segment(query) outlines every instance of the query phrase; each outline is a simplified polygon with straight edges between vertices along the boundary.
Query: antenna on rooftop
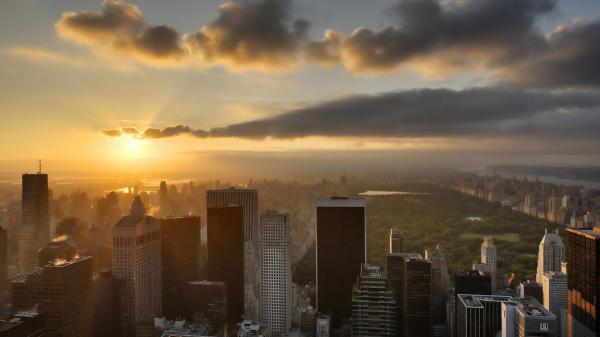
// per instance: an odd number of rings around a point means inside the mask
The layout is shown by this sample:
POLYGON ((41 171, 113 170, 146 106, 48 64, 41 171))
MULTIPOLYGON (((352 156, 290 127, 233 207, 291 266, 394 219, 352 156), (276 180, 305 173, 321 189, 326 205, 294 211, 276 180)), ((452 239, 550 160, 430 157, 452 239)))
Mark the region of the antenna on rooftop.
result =
POLYGON ((42 172, 42 166, 41 159, 39 159, 38 163, 39 165, 38 174, 41 174, 42 172))

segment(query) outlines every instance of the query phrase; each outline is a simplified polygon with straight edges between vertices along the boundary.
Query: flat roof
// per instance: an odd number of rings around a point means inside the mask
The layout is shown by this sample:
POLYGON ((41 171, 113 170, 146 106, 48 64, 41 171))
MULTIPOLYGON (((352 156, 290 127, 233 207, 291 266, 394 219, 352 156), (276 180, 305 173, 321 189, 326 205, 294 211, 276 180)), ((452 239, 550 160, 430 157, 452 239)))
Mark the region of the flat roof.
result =
POLYGON ((331 197, 318 197, 316 203, 316 207, 359 207, 363 208, 366 207, 366 199, 358 197, 342 197, 335 196, 331 197))

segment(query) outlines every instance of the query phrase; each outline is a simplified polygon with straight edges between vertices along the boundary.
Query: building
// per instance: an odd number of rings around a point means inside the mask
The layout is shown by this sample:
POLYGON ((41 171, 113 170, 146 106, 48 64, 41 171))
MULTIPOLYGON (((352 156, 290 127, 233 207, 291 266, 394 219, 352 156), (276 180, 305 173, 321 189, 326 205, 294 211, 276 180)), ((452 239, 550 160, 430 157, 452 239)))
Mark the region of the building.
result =
POLYGON ((512 301, 502 302, 501 306, 502 314, 502 325, 501 327, 502 337, 526 337, 530 336, 543 337, 557 337, 556 316, 550 312, 535 300, 522 299, 512 301))
POLYGON ((92 285, 92 257, 84 256, 68 260, 58 259, 49 263, 42 268, 37 268, 29 274, 20 276, 11 282, 13 307, 14 310, 27 310, 37 305, 39 312, 45 316, 47 333, 51 336, 70 337, 89 336, 91 329, 92 297, 91 291, 92 285))
POLYGON ((538 302, 543 303, 544 299, 544 296, 542 284, 539 283, 532 280, 527 280, 522 282, 518 285, 516 291, 517 291, 517 295, 519 298, 534 297, 538 302))
POLYGON ((381 267, 367 264, 363 264, 352 293, 352 336, 360 337, 365 336, 396 336, 396 301, 392 290, 389 286, 388 281, 381 267))
POLYGON ((451 335, 458 337, 457 330, 457 318, 456 311, 458 307, 458 294, 492 295, 491 284, 491 276, 485 272, 473 270, 468 270, 466 271, 458 272, 455 276, 455 280, 454 299, 450 306, 453 309, 454 313, 451 317, 452 323, 448 325, 453 325, 453 328, 449 329, 451 335))
POLYGON ((404 289, 405 301, 404 307, 405 333, 405 337, 427 337, 431 336, 433 323, 432 316, 432 274, 431 263, 419 257, 408 257, 404 259, 406 277, 406 281, 404 289))
POLYGON ((125 216, 114 226, 112 231, 113 245, 112 257, 113 273, 116 277, 125 280, 127 303, 127 316, 129 320, 127 327, 128 334, 132 335, 138 322, 148 321, 160 316, 162 311, 161 256, 161 225, 160 220, 145 214, 145 208, 139 196, 136 196, 131 205, 129 214, 125 216))
POLYGON ((491 237, 486 237, 483 242, 481 246, 481 263, 473 264, 473 270, 483 271, 490 274, 491 278, 492 294, 497 290, 497 255, 495 246, 491 237))
POLYGON ((406 264, 405 259, 416 259, 414 260, 422 259, 421 255, 416 253, 388 253, 386 256, 386 273, 390 286, 393 291, 396 301, 396 336, 404 336, 406 332, 406 290, 407 275, 406 274, 406 264))
POLYGON ((565 247, 558 233, 558 229, 555 233, 549 233, 545 229, 545 233, 539 245, 536 279, 537 283, 542 284, 544 272, 559 272, 561 269, 561 263, 565 261, 565 247))
POLYGON ((1 294, 8 289, 8 231, 0 226, 0 294, 1 294))
POLYGON ((225 282, 197 281, 192 281, 187 284, 184 298, 186 313, 184 317, 196 323, 202 324, 208 327, 208 333, 212 335, 222 335, 227 329, 227 292, 225 282))
POLYGON ((586 229, 575 229, 567 228, 567 261, 568 309, 567 335, 570 337, 583 337, 596 336, 600 331, 600 316, 598 311, 600 298, 600 284, 598 281, 600 278, 600 228, 586 229))
POLYGON ((247 319, 254 320, 259 320, 258 293, 259 295, 259 282, 260 274, 258 268, 259 255, 258 238, 259 224, 258 201, 258 191, 253 189, 238 189, 232 188, 220 190, 208 190, 206 198, 207 202, 207 208, 220 207, 235 205, 241 206, 243 211, 244 243, 244 312, 247 319))
POLYGON ((62 259, 66 260, 74 258, 78 253, 76 248, 72 244, 67 241, 65 237, 61 237, 53 240, 47 243, 38 253, 38 259, 39 267, 42 267, 48 264, 48 263, 57 259, 62 259))
POLYGON ((552 271, 544 273, 542 281, 543 293, 543 300, 542 302, 545 308, 554 314, 557 318, 557 331, 561 333, 556 335, 567 336, 561 332, 566 330, 566 317, 568 298, 567 276, 565 273, 552 271))
POLYGON ((174 320, 168 320, 163 317, 161 318, 156 318, 154 321, 154 333, 150 336, 165 337, 206 337, 208 334, 205 328, 201 325, 191 324, 184 319, 179 318, 174 320))
POLYGON ((128 321, 127 314, 127 308, 126 285, 124 280, 114 277, 111 270, 102 270, 99 275, 93 282, 93 299, 92 322, 92 337, 115 336, 125 336, 127 333, 126 329, 128 321))
POLYGON ((25 274, 31 272, 34 268, 38 266, 38 250, 44 247, 50 240, 50 223, 49 204, 48 175, 40 172, 36 174, 22 174, 22 224, 19 228, 18 233, 18 268, 19 272, 25 274))
MULTIPOLYGON (((301 334, 306 337, 311 337, 315 336, 316 314, 317 314, 315 310, 312 306, 308 306, 303 308, 298 308, 299 314, 300 314, 299 321, 299 329, 301 334)), ((329 337, 329 334, 327 330, 327 337, 329 337)))
POLYGON ((404 249, 403 234, 400 232, 395 231, 394 229, 390 229, 389 236, 389 253, 403 253, 404 249))
POLYGON ((184 292, 188 282, 200 279, 200 217, 196 216, 191 216, 187 217, 170 217, 161 219, 161 235, 162 291, 162 315, 169 319, 174 319, 184 315, 185 311, 181 305, 181 301, 184 296, 184 292))
POLYGON ((510 296, 481 295, 467 294, 457 294, 457 305, 456 309, 457 323, 457 332, 456 336, 467 337, 492 337, 502 330, 502 303, 514 299, 510 296))
POLYGON ((316 203, 317 213, 316 244, 316 279, 317 291, 316 295, 317 311, 325 313, 331 312, 331 328, 335 329, 340 327, 344 318, 349 318, 352 314, 352 291, 355 280, 360 271, 362 263, 366 262, 366 200, 362 198, 330 197, 332 198, 318 198, 316 203))
POLYGON ((42 337, 47 336, 46 323, 45 319, 43 315, 34 310, 30 310, 28 311, 20 311, 14 314, 9 315, 0 319, 0 336, 7 337, 42 337))
POLYGON ((207 210, 207 235, 208 261, 207 265, 208 281, 216 281, 225 282, 227 294, 227 317, 230 323, 235 323, 240 321, 244 313, 244 218, 243 208, 239 206, 226 206, 222 207, 209 207, 207 210))
POLYGON ((320 315, 316 318, 315 327, 315 336, 318 337, 330 337, 331 335, 331 316, 329 315, 324 314, 320 315))
POLYGON ((266 325, 273 336, 285 336, 291 327, 292 301, 292 281, 291 250, 291 229, 288 215, 268 212, 261 216, 260 241, 261 280, 260 285, 260 320, 262 324, 266 325))
POLYGON ((448 273, 444 253, 439 245, 434 248, 428 249, 425 250, 425 259, 431 263, 432 303, 432 318, 434 326, 446 323, 446 308, 448 277, 448 273))
POLYGON ((247 320, 245 320, 240 323, 240 325, 238 333, 238 337, 266 337, 270 336, 268 327, 261 326, 258 322, 247 320))

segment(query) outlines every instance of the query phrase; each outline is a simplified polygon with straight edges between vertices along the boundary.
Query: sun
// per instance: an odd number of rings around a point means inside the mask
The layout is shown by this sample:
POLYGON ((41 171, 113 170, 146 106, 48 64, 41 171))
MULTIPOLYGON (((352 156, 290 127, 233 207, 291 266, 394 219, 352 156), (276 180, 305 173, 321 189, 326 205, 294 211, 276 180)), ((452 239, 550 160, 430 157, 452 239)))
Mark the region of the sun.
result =
POLYGON ((140 151, 141 145, 141 141, 135 138, 131 138, 127 140, 127 146, 128 152, 133 153, 137 153, 140 151))

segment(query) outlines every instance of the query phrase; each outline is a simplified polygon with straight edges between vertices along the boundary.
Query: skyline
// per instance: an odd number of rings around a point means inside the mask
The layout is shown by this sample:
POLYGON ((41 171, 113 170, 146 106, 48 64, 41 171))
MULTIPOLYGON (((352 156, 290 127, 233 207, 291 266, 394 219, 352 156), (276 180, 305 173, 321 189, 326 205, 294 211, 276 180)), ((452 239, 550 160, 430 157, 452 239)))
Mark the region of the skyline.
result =
POLYGON ((41 157, 49 170, 74 174, 186 174, 194 172, 210 176, 223 172, 232 174, 231 165, 247 164, 251 175, 285 171, 303 162, 308 171, 344 169, 384 171, 398 165, 473 167, 503 163, 522 163, 564 165, 592 165, 600 162, 598 72, 596 59, 600 53, 594 43, 600 36, 600 6, 592 1, 513 0, 425 1, 394 0, 374 3, 330 1, 257 0, 225 3, 218 1, 162 3, 147 1, 90 1, 54 3, 10 1, 2 2, 0 50, 0 133, 1 169, 6 172, 23 172, 41 157))

